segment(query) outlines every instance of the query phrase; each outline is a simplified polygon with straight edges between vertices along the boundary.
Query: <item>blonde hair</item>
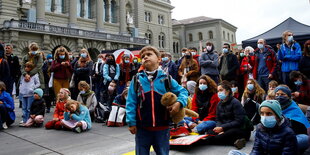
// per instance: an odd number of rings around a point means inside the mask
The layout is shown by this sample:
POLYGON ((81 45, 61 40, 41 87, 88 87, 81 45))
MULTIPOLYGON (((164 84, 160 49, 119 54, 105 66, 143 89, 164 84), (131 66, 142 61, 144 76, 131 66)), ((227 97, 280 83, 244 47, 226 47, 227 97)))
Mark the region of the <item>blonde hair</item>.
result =
MULTIPOLYGON (((250 81, 254 83, 255 92, 253 93, 258 97, 260 97, 257 99, 262 98, 263 98, 264 94, 265 96, 265 91, 261 88, 257 81, 253 79, 248 79, 248 81, 250 81)), ((245 90, 243 94, 242 98, 245 99, 249 98, 250 92, 250 90, 246 87, 245 86, 245 90)), ((262 101, 258 101, 259 103, 262 101)))
MULTIPOLYGON (((87 59, 86 57, 87 61, 86 59, 87 62, 92 61, 92 60, 88 51, 86 48, 82 48, 79 53, 80 53, 80 54, 84 52, 87 53, 87 59)), ((82 59, 85 59, 80 56, 79 61, 80 63, 82 59)))
MULTIPOLYGON (((64 91, 65 100, 70 100, 71 99, 70 95, 71 97, 71 93, 69 89, 65 88, 61 88, 59 92, 62 91, 64 91)), ((57 97, 57 102, 60 102, 60 100, 58 96, 57 97)))
POLYGON ((29 51, 33 51, 31 50, 36 51, 39 49, 39 48, 38 44, 36 42, 32 42, 31 44, 30 42, 28 49, 29 47, 29 51))
POLYGON ((139 53, 140 57, 142 57, 142 54, 147 51, 153 51, 155 53, 158 58, 160 58, 161 55, 158 49, 152 46, 147 46, 143 47, 139 53))
POLYGON ((294 33, 289 30, 287 30, 283 32, 282 35, 282 42, 285 43, 286 43, 286 37, 288 34, 289 33, 294 33))
POLYGON ((73 104, 77 105, 76 106, 76 111, 79 115, 80 111, 79 109, 80 103, 80 102, 73 100, 68 100, 66 104, 65 103, 65 107, 66 109, 70 109, 70 106, 73 104))

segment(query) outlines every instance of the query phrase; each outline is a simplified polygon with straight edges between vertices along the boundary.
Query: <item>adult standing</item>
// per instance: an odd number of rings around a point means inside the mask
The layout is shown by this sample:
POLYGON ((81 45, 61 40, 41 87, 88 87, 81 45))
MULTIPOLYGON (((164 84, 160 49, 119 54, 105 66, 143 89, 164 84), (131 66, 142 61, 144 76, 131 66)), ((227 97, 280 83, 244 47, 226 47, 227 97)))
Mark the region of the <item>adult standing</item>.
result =
POLYGON ((5 60, 4 48, 2 44, 0 44, 0 81, 3 81, 5 83, 10 83, 10 70, 9 65, 6 59, 5 60))
POLYGON ((45 87, 45 85, 44 78, 42 70, 43 64, 43 57, 38 50, 39 50, 39 47, 37 43, 34 42, 29 45, 29 50, 28 54, 27 54, 23 57, 22 62, 21 68, 22 76, 24 76, 26 81, 30 81, 30 78, 36 74, 38 73, 40 82, 40 86, 43 90, 45 87), (34 67, 28 74, 25 70, 25 66, 27 62, 31 62, 34 66, 34 67))
POLYGON ((75 88, 74 89, 72 93, 72 98, 75 99, 76 99, 77 96, 79 91, 77 86, 80 81, 85 81, 89 84, 92 85, 91 80, 91 76, 93 64, 93 62, 90 56, 88 51, 84 48, 80 50, 80 56, 78 60, 75 64, 74 69, 74 79, 72 79, 74 83, 75 88))
POLYGON ((240 67, 240 71, 242 78, 238 81, 240 81, 239 83, 239 87, 241 87, 243 89, 247 84, 247 82, 251 75, 252 79, 253 77, 253 64, 252 59, 253 61, 253 56, 250 56, 250 52, 252 52, 255 50, 250 46, 249 46, 245 48, 244 52, 244 56, 240 58, 242 59, 240 67))
POLYGON ((18 87, 17 85, 20 78, 21 73, 20 69, 21 67, 19 62, 19 58, 15 55, 13 53, 13 45, 11 44, 6 44, 5 46, 5 50, 6 58, 10 68, 10 77, 11 75, 10 81, 11 82, 7 83, 7 92, 11 94, 12 96, 13 89, 15 83, 15 88, 16 88, 15 92, 18 93, 18 87))
POLYGON ((186 83, 189 81, 196 81, 199 77, 199 67, 197 61, 193 59, 191 52, 187 51, 185 53, 185 58, 183 59, 181 64, 178 70, 178 75, 183 78, 181 80, 182 86, 186 87, 186 83))
POLYGON ((310 40, 307 40, 304 45, 304 51, 303 49, 304 53, 302 54, 304 54, 302 58, 301 59, 299 69, 300 67, 300 72, 304 74, 307 78, 310 78, 310 40))
POLYGON ((94 63, 92 71, 92 91, 93 89, 96 95, 97 100, 101 101, 100 100, 102 96, 103 87, 103 65, 105 64, 104 59, 104 58, 103 54, 99 54, 97 57, 97 62, 94 63))
POLYGON ((289 75, 291 71, 298 71, 299 69, 299 62, 302 56, 300 44, 295 41, 293 37, 293 33, 290 31, 285 31, 284 33, 283 31, 282 37, 283 43, 282 43, 278 52, 278 61, 281 61, 282 63, 281 69, 282 73, 282 77, 283 81, 286 85, 290 85, 291 84, 289 80, 289 75))
POLYGON ((263 39, 259 39, 257 43, 257 47, 258 47, 255 51, 255 56, 253 74, 254 78, 257 79, 258 82, 261 87, 266 91, 268 90, 268 84, 274 77, 276 73, 276 69, 277 63, 276 55, 274 51, 271 47, 267 45, 265 40, 263 39))
POLYGON ((176 80, 177 80, 178 72, 178 70, 176 65, 172 60, 171 62, 172 57, 171 54, 166 52, 167 53, 162 54, 162 68, 169 76, 170 74, 172 78, 176 80))
POLYGON ((227 43, 226 42, 223 46, 223 50, 222 51, 223 53, 220 59, 219 67, 220 71, 221 80, 225 80, 231 82, 229 81, 236 80, 237 75, 237 71, 239 68, 239 63, 237 58, 236 55, 234 55, 230 49, 230 45, 227 43))
POLYGON ((203 52, 199 58, 199 62, 201 70, 201 74, 203 75, 207 75, 210 77, 217 83, 219 82, 219 78, 218 63, 218 54, 214 52, 214 47, 213 43, 209 42, 207 42, 206 45, 206 52, 203 52))

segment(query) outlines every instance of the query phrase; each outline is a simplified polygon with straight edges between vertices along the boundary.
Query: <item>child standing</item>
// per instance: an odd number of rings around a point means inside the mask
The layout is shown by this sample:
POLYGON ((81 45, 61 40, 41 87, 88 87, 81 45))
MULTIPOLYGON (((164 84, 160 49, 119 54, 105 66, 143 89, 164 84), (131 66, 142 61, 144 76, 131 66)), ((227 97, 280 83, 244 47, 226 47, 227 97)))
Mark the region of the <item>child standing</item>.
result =
POLYGON ((53 116, 53 120, 46 123, 45 126, 46 129, 55 129, 59 130, 62 129, 61 120, 65 119, 64 118, 64 115, 65 105, 70 98, 70 93, 69 89, 65 88, 61 88, 57 98, 55 110, 53 116))
POLYGON ((165 86, 165 79, 169 78, 162 70, 158 69, 161 60, 159 51, 155 48, 150 46, 146 46, 139 53, 142 59, 142 63, 144 70, 140 71, 131 82, 126 103, 126 121, 129 126, 129 130, 132 134, 136 134, 136 154, 149 154, 151 145, 152 145, 156 153, 168 155, 169 153, 169 113, 172 115, 179 111, 181 108, 185 107, 187 102, 188 92, 173 79, 171 77, 170 87, 170 91, 178 96, 177 102, 168 108, 164 107, 160 102, 162 95, 166 93, 167 89, 165 86), (136 93, 135 86, 136 81, 140 83, 136 93))
MULTIPOLYGON (((28 121, 31 105, 34 99, 33 97, 34 95, 34 90, 39 87, 40 87, 40 82, 38 73, 34 75, 29 79, 24 76, 21 76, 20 83, 20 88, 19 86, 20 94, 20 98, 22 101, 23 120, 19 123, 21 124, 26 123, 27 119, 28 121)), ((33 63, 29 62, 28 61, 25 65, 25 72, 28 74, 34 67, 33 63)))
POLYGON ((79 133, 86 130, 91 129, 91 120, 89 112, 89 110, 84 106, 77 101, 73 100, 69 100, 65 105, 64 119, 61 121, 61 125, 68 129, 70 129, 74 131, 75 132, 79 133))
POLYGON ((43 123, 44 119, 45 109, 45 101, 42 99, 43 95, 43 90, 40 88, 38 88, 34 90, 34 100, 31 105, 30 116, 26 123, 20 125, 20 126, 27 127, 35 126, 36 127, 41 127, 43 123))

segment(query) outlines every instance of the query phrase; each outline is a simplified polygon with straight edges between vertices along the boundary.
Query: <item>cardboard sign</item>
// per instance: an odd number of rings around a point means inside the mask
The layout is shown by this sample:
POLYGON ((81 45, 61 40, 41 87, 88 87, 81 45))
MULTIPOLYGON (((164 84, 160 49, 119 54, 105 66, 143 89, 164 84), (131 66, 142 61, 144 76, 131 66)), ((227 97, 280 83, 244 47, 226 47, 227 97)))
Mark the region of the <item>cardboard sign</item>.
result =
POLYGON ((207 137, 209 135, 190 135, 188 136, 180 137, 175 139, 171 139, 170 141, 170 145, 190 145, 194 143, 203 138, 207 137))

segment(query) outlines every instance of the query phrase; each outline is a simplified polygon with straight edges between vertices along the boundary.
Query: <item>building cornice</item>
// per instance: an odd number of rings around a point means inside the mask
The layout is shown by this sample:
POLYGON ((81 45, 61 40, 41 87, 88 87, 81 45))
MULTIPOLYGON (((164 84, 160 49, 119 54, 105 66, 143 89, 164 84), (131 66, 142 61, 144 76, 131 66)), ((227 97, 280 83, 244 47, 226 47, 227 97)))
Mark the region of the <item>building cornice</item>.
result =
POLYGON ((160 6, 163 7, 167 8, 171 10, 175 8, 175 7, 170 4, 171 3, 156 0, 144 0, 146 3, 155 4, 160 6))

